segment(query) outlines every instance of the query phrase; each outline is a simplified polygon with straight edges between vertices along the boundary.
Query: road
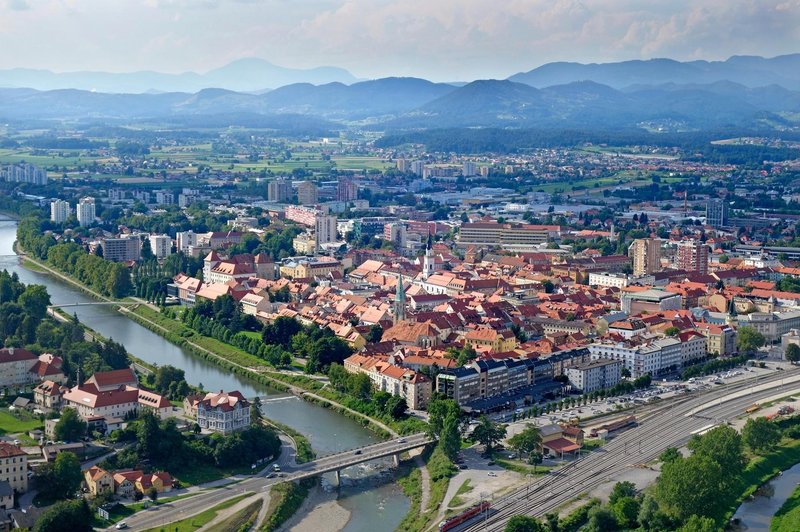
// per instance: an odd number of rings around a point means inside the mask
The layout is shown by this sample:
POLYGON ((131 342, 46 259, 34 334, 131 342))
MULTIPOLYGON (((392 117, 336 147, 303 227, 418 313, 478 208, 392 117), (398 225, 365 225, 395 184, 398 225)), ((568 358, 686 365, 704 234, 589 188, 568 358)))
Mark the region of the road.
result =
POLYGON ((561 469, 555 474, 548 475, 492 502, 492 509, 481 518, 456 530, 465 531, 502 531, 511 516, 521 514, 542 516, 575 499, 579 494, 588 492, 613 479, 627 468, 638 467, 655 459, 668 447, 680 447, 688 441, 692 434, 725 422, 740 415, 754 402, 781 394, 788 394, 800 389, 800 370, 796 369, 760 378, 758 382, 744 381, 714 389, 701 395, 692 395, 671 401, 640 421, 638 426, 620 434, 599 449, 561 469))
POLYGON ((162 526, 168 523, 185 519, 219 504, 224 501, 247 492, 262 493, 278 482, 299 480, 320 475, 324 473, 343 469, 356 464, 389 456, 417 448, 430 442, 430 437, 421 433, 371 445, 341 453, 321 457, 313 461, 294 466, 288 461, 279 461, 282 476, 262 474, 245 480, 200 493, 194 496, 144 510, 126 519, 126 522, 132 530, 143 530, 162 526))

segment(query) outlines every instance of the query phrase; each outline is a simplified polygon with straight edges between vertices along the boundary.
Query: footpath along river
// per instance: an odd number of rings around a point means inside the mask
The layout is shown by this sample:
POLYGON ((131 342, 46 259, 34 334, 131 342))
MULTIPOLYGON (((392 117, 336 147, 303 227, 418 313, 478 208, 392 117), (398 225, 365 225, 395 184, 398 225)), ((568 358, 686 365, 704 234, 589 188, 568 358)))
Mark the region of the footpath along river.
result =
MULTIPOLYGON (((156 364, 168 364, 184 369, 188 383, 195 385, 202 384, 206 390, 239 390, 247 397, 261 396, 265 416, 288 425, 308 437, 316 454, 322 455, 354 448, 376 441, 376 436, 352 420, 328 409, 320 407, 225 370, 194 356, 124 316, 109 306, 95 305, 66 308, 66 313, 76 313, 80 321, 104 336, 122 343, 130 353, 145 361, 156 364)), ((350 518, 343 530, 347 532, 370 532, 395 529, 410 508, 410 502, 395 483, 385 466, 379 468, 374 462, 345 470, 336 503, 350 513, 350 518)), ((26 269, 13 251, 13 244, 16 238, 16 222, 0 215, 0 268, 16 273, 25 284, 41 284, 46 285, 53 304, 85 303, 95 301, 72 285, 48 275, 26 269)), ((322 485, 330 489, 331 479, 325 477, 322 485)), ((327 532, 328 528, 317 532, 327 532)))

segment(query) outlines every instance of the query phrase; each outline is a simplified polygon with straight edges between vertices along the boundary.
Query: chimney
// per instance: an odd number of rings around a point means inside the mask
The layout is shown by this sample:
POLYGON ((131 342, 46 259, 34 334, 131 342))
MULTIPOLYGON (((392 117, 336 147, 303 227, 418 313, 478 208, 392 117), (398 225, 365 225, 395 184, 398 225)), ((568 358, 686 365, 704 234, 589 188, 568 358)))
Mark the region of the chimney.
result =
POLYGON ((14 347, 9 347, 8 350, 9 354, 12 356, 14 355, 15 349, 14 347))

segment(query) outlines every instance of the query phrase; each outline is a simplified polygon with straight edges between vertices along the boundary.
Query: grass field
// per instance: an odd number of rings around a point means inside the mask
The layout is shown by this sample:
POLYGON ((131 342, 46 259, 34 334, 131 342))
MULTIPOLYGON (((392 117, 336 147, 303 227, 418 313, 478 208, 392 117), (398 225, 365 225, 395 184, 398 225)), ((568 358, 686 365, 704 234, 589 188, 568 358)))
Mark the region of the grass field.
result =
POLYGON ((249 529, 256 520, 263 504, 263 499, 258 499, 233 515, 225 520, 209 528, 209 532, 237 532, 249 529))
POLYGON ((43 423, 36 417, 26 411, 15 410, 11 411, 4 409, 0 411, 0 434, 11 434, 22 433, 39 428, 43 428, 43 423))

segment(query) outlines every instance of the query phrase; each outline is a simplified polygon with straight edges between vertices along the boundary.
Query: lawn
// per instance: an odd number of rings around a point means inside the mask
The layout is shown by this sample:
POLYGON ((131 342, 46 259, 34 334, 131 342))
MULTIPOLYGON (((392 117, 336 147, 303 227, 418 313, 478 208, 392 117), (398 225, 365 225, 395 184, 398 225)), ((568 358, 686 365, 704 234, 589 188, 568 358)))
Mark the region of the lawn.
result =
POLYGON ((771 523, 770 528, 770 532, 792 532, 800 530, 800 488, 799 486, 785 502, 774 516, 771 523))
MULTIPOLYGON (((219 512, 234 505, 240 501, 253 495, 252 491, 233 498, 192 517, 179 521, 168 524, 170 532, 192 532, 202 527, 214 519, 219 512)), ((165 529, 160 527, 147 530, 147 532, 158 532, 165 529)))
POLYGON ((263 504, 263 499, 259 499, 237 512, 230 517, 208 529, 214 532, 236 532, 249 529, 256 520, 263 504))
POLYGON ((43 428, 43 422, 36 417, 26 411, 17 410, 11 411, 4 409, 0 411, 0 434, 8 434, 25 433, 31 430, 43 428))
POLYGON ((449 508, 456 508, 465 504, 465 501, 459 496, 467 494, 475 489, 471 485, 470 479, 466 479, 462 484, 457 491, 455 495, 451 500, 448 505, 449 508))

